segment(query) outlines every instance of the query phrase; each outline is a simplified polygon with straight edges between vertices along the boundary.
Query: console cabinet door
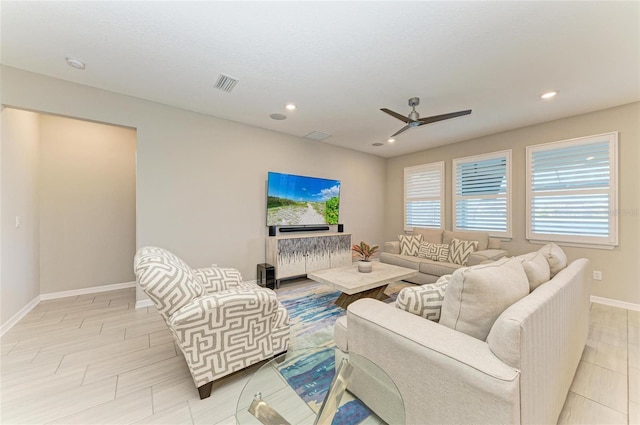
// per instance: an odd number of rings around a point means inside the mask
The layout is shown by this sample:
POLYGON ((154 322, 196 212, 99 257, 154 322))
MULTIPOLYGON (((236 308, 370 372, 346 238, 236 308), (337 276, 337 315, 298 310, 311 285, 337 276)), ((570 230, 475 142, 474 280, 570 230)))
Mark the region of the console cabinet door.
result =
POLYGON ((306 262, 307 246, 306 239, 293 238, 291 239, 277 239, 277 246, 276 278, 279 279, 306 274, 306 262))
POLYGON ((335 268, 340 267, 347 266, 352 264, 351 237, 351 235, 340 235, 331 237, 331 242, 330 246, 331 254, 331 261, 330 268, 335 268))
POLYGON ((313 271, 344 266, 352 264, 351 249, 351 234, 346 234, 335 235, 269 238, 266 245, 266 256, 267 262, 275 266, 275 279, 281 279, 304 275, 313 271))

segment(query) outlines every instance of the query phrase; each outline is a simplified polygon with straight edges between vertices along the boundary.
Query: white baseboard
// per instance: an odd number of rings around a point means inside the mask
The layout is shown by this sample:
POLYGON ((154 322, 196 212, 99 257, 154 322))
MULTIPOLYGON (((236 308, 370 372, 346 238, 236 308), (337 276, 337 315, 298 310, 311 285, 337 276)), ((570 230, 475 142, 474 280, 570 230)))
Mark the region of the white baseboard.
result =
POLYGON ((40 301, 56 299, 68 297, 115 290, 135 287, 136 283, 135 281, 129 282, 91 287, 45 294, 40 294, 25 306, 0 327, 0 337, 8 331, 36 306, 38 305, 40 301))
POLYGON ((37 306, 41 299, 40 296, 37 296, 20 310, 20 311, 15 314, 5 323, 1 325, 0 332, 0 336, 4 335, 8 331, 25 316, 36 306, 37 306))
POLYGON ((635 311, 640 311, 640 304, 636 304, 617 300, 611 299, 595 296, 590 296, 590 302, 597 303, 611 306, 625 309, 635 311))
POLYGON ((135 309, 143 308, 147 307, 154 306, 153 302, 150 299, 146 298, 148 299, 141 300, 136 302, 135 307, 135 309))
POLYGON ((136 283, 135 281, 131 282, 128 282, 98 286, 58 292, 45 294, 40 294, 40 300, 49 300, 62 298, 81 295, 110 291, 114 290, 130 288, 135 287, 136 283))

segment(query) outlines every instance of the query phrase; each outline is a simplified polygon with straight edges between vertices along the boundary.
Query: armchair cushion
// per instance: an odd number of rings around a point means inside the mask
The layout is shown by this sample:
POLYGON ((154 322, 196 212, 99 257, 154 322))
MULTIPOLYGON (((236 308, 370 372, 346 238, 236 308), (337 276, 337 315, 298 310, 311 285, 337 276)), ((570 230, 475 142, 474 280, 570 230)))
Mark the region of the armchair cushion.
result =
POLYGON ((530 287, 530 291, 532 291, 545 282, 549 281, 550 277, 550 268, 546 258, 542 253, 538 252, 527 253, 513 258, 520 260, 522 264, 528 279, 530 287))
POLYGON ((200 268, 194 270, 194 274, 199 278, 207 292, 210 293, 217 292, 238 287, 242 284, 242 277, 239 271, 235 268, 221 267, 211 267, 209 268, 200 268))

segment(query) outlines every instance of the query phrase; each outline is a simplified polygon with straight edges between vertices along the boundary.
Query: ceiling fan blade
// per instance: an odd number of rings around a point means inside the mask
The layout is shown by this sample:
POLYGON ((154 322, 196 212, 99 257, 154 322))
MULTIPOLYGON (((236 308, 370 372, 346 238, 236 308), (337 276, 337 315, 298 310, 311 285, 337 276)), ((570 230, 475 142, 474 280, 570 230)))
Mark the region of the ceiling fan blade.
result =
POLYGON ((403 132, 411 128, 413 126, 409 125, 407 125, 405 126, 391 136, 392 137, 394 137, 403 132))
POLYGON ((472 110, 466 110, 444 114, 419 119, 420 125, 427 124, 448 119, 471 114, 472 110))
POLYGON ((386 108, 381 108, 380 110, 406 123, 409 123, 410 120, 405 116, 397 113, 386 108))

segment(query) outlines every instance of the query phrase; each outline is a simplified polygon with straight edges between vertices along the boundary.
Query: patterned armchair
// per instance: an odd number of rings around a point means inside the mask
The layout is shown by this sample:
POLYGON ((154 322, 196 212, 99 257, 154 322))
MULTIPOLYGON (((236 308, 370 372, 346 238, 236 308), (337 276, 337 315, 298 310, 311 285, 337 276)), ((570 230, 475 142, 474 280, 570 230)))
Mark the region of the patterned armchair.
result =
POLYGON ((209 397, 215 380, 287 350, 289 338, 289 318, 287 310, 278 302, 275 292, 252 283, 243 282, 238 269, 213 267, 193 270, 177 256, 163 249, 154 247, 143 247, 135 254, 134 267, 137 282, 153 302, 172 333, 185 358, 201 399, 209 397))

